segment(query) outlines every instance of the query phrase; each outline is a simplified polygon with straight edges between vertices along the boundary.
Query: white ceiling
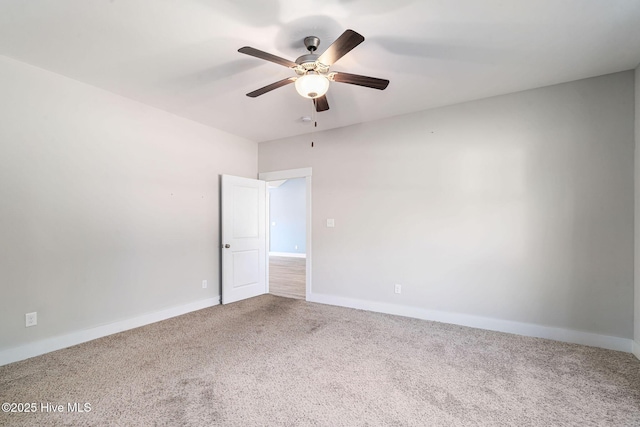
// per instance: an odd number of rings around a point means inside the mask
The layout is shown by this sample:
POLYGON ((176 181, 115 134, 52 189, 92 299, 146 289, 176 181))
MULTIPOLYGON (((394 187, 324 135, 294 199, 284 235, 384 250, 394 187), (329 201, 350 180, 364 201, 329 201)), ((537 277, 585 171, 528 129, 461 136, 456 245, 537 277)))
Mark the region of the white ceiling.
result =
POLYGON ((640 61, 640 0, 234 0, 3 0, 0 4, 0 54, 30 64, 255 141, 264 141, 312 131, 311 125, 299 119, 312 113, 311 101, 298 96, 292 84, 251 100, 246 93, 294 74, 290 69, 238 53, 236 49, 247 45, 293 60, 306 52, 301 39, 313 34, 321 38, 320 53, 347 28, 352 28, 367 39, 333 66, 333 70, 389 79, 391 83, 385 92, 333 82, 327 94, 331 110, 318 114, 318 129, 333 128, 470 100, 635 68, 640 61))

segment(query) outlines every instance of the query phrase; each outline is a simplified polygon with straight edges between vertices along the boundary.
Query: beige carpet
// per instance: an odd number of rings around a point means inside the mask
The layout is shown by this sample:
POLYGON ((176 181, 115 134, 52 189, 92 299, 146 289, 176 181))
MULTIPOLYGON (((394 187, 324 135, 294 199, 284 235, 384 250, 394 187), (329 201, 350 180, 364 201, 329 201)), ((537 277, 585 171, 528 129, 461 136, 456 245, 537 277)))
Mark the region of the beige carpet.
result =
POLYGON ((0 401, 66 404, 70 402, 91 403, 90 413, 56 413, 14 414, 0 413, 1 425, 117 425, 140 426, 166 425, 281 426, 389 426, 640 426, 640 363, 631 354, 310 303, 267 295, 225 306, 214 307, 0 368, 0 401))

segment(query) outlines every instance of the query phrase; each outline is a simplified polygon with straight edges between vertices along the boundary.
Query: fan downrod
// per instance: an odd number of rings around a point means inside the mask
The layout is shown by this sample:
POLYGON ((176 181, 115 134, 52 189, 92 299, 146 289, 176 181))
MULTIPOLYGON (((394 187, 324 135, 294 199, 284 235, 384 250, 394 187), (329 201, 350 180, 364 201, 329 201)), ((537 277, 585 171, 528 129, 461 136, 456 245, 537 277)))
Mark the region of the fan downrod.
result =
MULTIPOLYGON (((309 53, 308 53, 297 58, 295 61, 301 68, 296 69, 296 73, 299 75, 304 75, 307 71, 311 70, 316 71, 319 65, 317 62, 319 55, 315 53, 320 43, 320 39, 316 36, 309 36, 304 38, 304 44, 309 53)), ((323 67, 324 72, 328 71, 328 66, 326 71, 323 67)))

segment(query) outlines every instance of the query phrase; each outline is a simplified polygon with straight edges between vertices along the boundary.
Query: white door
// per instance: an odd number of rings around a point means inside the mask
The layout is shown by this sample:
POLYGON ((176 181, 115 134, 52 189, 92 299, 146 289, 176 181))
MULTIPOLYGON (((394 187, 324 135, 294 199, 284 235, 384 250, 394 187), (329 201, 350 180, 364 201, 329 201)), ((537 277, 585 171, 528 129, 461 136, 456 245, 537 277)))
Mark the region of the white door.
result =
POLYGON ((222 303, 226 304, 266 293, 266 223, 266 182, 247 178, 222 175, 221 201, 222 271, 222 303))

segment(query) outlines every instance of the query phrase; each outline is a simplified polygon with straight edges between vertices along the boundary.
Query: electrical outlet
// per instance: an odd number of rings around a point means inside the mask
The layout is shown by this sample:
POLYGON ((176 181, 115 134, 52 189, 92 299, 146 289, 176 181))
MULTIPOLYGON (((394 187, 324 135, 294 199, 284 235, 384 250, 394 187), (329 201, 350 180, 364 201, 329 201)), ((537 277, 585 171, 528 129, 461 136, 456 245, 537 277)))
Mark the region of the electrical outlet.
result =
POLYGON ((25 315, 26 323, 26 327, 36 326, 37 324, 37 312, 34 312, 30 313, 26 313, 25 315))
POLYGON ((401 285, 399 284, 395 284, 394 286, 394 290, 396 294, 400 294, 401 292, 401 285))
POLYGON ((202 280, 202 288, 204 289, 208 287, 208 283, 207 280, 202 280))

